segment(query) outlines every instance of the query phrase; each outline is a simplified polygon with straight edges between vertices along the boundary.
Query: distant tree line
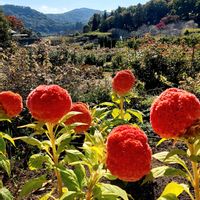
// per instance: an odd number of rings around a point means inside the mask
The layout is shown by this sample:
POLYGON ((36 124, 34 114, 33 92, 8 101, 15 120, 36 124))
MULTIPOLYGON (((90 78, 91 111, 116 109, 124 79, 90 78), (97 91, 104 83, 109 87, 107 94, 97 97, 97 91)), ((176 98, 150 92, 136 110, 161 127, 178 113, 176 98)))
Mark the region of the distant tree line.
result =
POLYGON ((115 10, 108 13, 105 11, 103 15, 99 14, 94 14, 90 20, 87 25, 84 26, 83 31, 84 32, 94 31, 98 30, 102 32, 106 32, 109 30, 114 28, 127 30, 128 31, 132 31, 137 30, 140 26, 144 24, 149 25, 155 25, 159 23, 163 20, 166 23, 174 21, 178 19, 184 20, 188 20, 193 19, 196 23, 200 24, 200 0, 151 0, 143 5, 139 4, 135 6, 131 6, 127 8, 119 7, 115 10))

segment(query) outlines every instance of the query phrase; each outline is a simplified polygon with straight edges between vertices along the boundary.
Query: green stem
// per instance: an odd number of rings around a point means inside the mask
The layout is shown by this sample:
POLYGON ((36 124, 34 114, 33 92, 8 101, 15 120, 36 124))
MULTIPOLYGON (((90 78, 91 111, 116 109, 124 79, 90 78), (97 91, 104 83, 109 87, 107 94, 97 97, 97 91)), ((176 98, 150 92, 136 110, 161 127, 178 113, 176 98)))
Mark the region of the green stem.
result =
MULTIPOLYGON (((198 167, 198 163, 197 163, 193 161, 191 161, 193 173, 193 179, 192 184, 194 188, 195 198, 195 200, 200 200, 200 196, 199 185, 199 178, 198 167)), ((188 142, 188 147, 190 151, 191 155, 195 155, 195 150, 193 144, 189 144, 188 142)))
POLYGON ((92 192, 94 187, 98 181, 99 180, 99 176, 97 172, 98 171, 95 171, 91 178, 91 180, 88 186, 88 189, 86 193, 86 200, 91 200, 92 198, 92 192))
POLYGON ((124 98, 122 95, 120 98, 120 113, 121 119, 124 119, 124 98))
MULTIPOLYGON (((54 163, 56 167, 58 166, 58 161, 59 157, 57 153, 55 141, 56 141, 53 130, 54 125, 50 123, 47 123, 47 127, 49 135, 50 141, 52 145, 52 155, 54 163)), ((53 170, 55 170, 55 174, 57 178, 57 185, 58 183, 57 187, 59 195, 60 198, 62 195, 62 182, 61 175, 58 169, 56 168, 53 170)))

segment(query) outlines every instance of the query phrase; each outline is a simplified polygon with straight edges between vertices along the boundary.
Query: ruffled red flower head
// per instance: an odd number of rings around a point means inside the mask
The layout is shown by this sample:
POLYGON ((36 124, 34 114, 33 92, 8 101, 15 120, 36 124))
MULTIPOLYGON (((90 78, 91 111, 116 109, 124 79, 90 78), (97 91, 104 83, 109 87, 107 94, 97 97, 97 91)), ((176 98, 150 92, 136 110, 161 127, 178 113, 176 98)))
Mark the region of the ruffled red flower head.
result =
POLYGON ((74 130, 75 130, 76 133, 81 133, 88 130, 91 124, 92 120, 92 118, 89 110, 87 105, 81 102, 77 102, 79 103, 73 103, 72 106, 71 111, 74 111, 81 112, 81 114, 78 114, 73 116, 66 120, 65 124, 68 125, 78 122, 84 123, 87 125, 84 125, 76 126, 74 130))
POLYGON ((50 86, 44 85, 40 85, 29 94, 27 100, 27 106, 33 117, 38 120, 44 122, 56 123, 57 122, 65 115, 70 111, 72 102, 70 96, 66 90, 57 85, 48 85, 50 86))
POLYGON ((156 133, 162 137, 167 138, 174 138, 183 136, 186 132, 188 128, 190 128, 196 120, 200 119, 200 103, 196 96, 186 91, 179 89, 175 88, 172 88, 165 90, 153 103, 151 107, 150 114, 150 120, 153 128, 156 133))
POLYGON ((120 125, 112 130, 108 137, 107 142, 107 156, 106 163, 107 167, 113 175, 124 181, 136 181, 140 179, 145 175, 146 175, 150 172, 151 164, 151 157, 152 153, 150 148, 147 142, 148 142, 147 136, 145 134, 141 129, 128 125, 120 125))
POLYGON ((5 91, 0 93, 0 111, 4 112, 2 113, 4 114, 11 118, 16 116, 19 115, 22 110, 23 107, 22 98, 19 94, 11 92, 12 91, 5 91))
POLYGON ((113 91, 117 93, 118 95, 122 96, 128 93, 134 85, 135 83, 135 77, 131 71, 129 70, 124 70, 117 72, 117 73, 113 79, 112 81, 112 85, 113 91))

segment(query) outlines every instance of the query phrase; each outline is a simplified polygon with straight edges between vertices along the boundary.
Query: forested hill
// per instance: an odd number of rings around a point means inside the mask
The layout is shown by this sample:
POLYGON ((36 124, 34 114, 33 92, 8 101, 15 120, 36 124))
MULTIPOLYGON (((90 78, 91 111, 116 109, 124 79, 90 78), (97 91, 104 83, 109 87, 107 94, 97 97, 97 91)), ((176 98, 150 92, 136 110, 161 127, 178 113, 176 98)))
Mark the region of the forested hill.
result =
POLYGON ((83 25, 87 23, 94 13, 101 13, 101 11, 90 9, 85 8, 77 9, 61 14, 44 14, 28 7, 11 5, 3 5, 2 9, 5 15, 8 15, 15 16, 19 19, 21 19, 26 27, 36 32, 39 32, 43 34, 48 34, 61 33, 78 30, 78 31, 82 30, 83 26, 83 25))
POLYGON ((84 28, 84 32, 90 31, 94 31, 99 30, 105 32, 113 28, 124 29, 124 30, 133 31, 135 30, 144 24, 149 25, 157 25, 160 21, 165 23, 169 23, 172 21, 176 21, 177 19, 186 20, 186 21, 192 19, 197 23, 200 24, 200 0, 151 0, 144 5, 140 4, 131 6, 127 8, 121 7, 113 11, 109 14, 105 12, 103 15, 95 14, 93 16, 90 20, 88 24, 84 28))

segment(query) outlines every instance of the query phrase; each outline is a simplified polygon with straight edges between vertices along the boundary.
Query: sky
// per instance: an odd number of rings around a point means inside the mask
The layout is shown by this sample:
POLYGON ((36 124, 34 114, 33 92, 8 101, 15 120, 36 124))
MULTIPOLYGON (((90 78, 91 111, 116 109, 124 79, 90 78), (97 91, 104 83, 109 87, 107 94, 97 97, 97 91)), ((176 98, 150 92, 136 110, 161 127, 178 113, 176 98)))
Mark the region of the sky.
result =
POLYGON ((105 10, 110 11, 115 9, 119 6, 127 7, 131 5, 135 5, 139 3, 143 4, 149 0, 0 0, 0 5, 9 4, 19 5, 24 6, 28 6, 41 12, 46 13, 61 13, 69 11, 78 8, 84 8, 82 7, 101 10, 105 10))

